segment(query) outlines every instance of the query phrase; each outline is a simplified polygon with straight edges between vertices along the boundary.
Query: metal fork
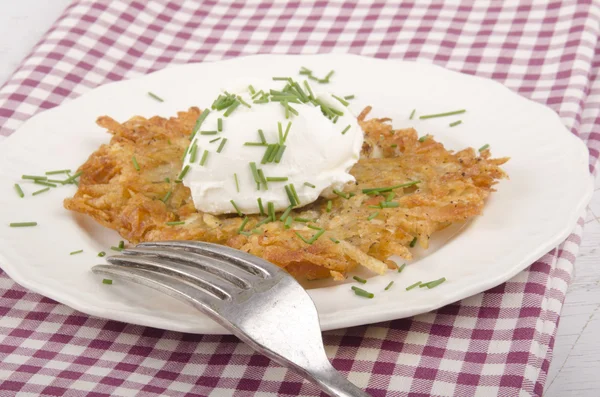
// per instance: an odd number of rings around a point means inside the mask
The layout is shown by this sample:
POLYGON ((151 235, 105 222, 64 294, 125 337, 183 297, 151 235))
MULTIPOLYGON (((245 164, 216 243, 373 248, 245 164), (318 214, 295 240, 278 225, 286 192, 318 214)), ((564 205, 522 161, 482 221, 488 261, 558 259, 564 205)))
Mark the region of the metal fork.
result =
POLYGON ((115 278, 120 278, 150 287, 187 302, 216 321, 254 349, 284 366, 294 370, 332 396, 353 397, 368 397, 369 395, 351 383, 333 368, 325 353, 316 308, 308 294, 293 277, 279 267, 253 255, 225 246, 201 242, 181 241, 147 242, 125 250, 121 254, 106 258, 111 265, 97 265, 92 268, 92 272, 115 278))

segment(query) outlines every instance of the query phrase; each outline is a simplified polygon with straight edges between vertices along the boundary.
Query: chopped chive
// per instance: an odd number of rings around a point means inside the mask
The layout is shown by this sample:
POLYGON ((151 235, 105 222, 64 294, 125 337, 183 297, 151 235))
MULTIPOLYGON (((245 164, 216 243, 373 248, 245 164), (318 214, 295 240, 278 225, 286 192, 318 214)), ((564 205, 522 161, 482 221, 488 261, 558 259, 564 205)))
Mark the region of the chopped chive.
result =
POLYGON ((426 283, 427 288, 430 289, 431 289, 437 286, 446 281, 446 279, 447 278, 443 277, 442 278, 426 283))
POLYGON ((111 246, 110 249, 114 251, 120 252, 124 249, 116 246, 111 246))
POLYGON ((451 127, 453 127, 458 125, 462 123, 462 120, 458 120, 458 121, 453 122, 448 125, 451 127))
POLYGON ((423 282, 419 281, 415 283, 406 288, 406 291, 408 291, 421 285, 422 283, 423 282))
POLYGON ((417 237, 414 237, 412 241, 411 241, 409 245, 412 249, 414 247, 417 241, 417 237))
POLYGON ((360 283, 365 284, 367 283, 367 280, 364 279, 357 276, 354 276, 353 279, 360 283))
POLYGON ((224 114, 224 117, 227 117, 232 114, 235 109, 239 106, 240 102, 237 100, 235 100, 227 109, 224 114))
POLYGON ((151 92, 148 92, 148 95, 154 99, 160 102, 164 102, 164 100, 162 98, 151 92))
POLYGON ((393 202, 393 201, 391 202, 381 202, 380 205, 381 208, 394 208, 399 207, 399 203, 397 202, 393 202))
POLYGON ((122 240, 120 240, 118 246, 118 247, 122 249, 125 248, 125 242, 122 240))
MULTIPOLYGON (((294 220, 294 221, 304 223, 313 222, 313 220, 311 219, 299 217, 295 217, 294 220)), ((320 231, 320 228, 319 229, 320 231)))
POLYGON ((140 167, 137 161, 135 156, 132 156, 132 161, 133 165, 136 170, 136 171, 140 171, 140 167))
POLYGON ((285 190, 288 197, 289 202, 292 207, 296 206, 298 204, 296 201, 289 185, 285 185, 285 190))
MULTIPOLYGON (((274 159, 275 163, 279 163, 285 151, 286 147, 286 145, 279 145, 276 153, 274 159)), ((285 137, 284 135, 284 139, 285 141, 285 137)))
POLYGON ((110 279, 103 279, 102 282, 103 284, 112 285, 113 283, 114 282, 110 279))
POLYGON ((326 82, 328 83, 330 79, 330 77, 334 74, 334 70, 331 70, 325 77, 321 82, 326 82))
MULTIPOLYGON (((318 226, 312 225, 307 225, 308 228, 312 228, 310 229, 321 231, 319 230, 324 230, 324 229, 318 226)), ((315 220, 308 219, 307 221, 310 222, 315 222, 315 220)), ((305 218, 299 218, 302 219, 307 219, 305 218)))
POLYGON ((395 196, 395 193, 394 192, 390 192, 386 197, 385 201, 390 202, 392 201, 395 196))
POLYGON ((398 273, 401 273, 404 269, 406 267, 406 263, 405 263, 399 267, 398 268, 398 273))
POLYGON ((69 169, 65 169, 63 170, 57 170, 45 172, 46 175, 52 175, 66 173, 70 172, 70 170, 69 169))
POLYGON ((418 117, 421 119, 428 119, 432 118, 445 117, 464 113, 467 111, 464 109, 460 109, 462 110, 453 111, 442 113, 433 114, 425 115, 418 117))
POLYGON ((382 207, 379 205, 369 205, 368 207, 370 208, 379 209, 382 207))
POLYGON ((220 133, 223 129, 223 125, 222 118, 218 118, 217 123, 217 129, 220 133))
POLYGON ((267 189, 268 191, 268 183, 265 177, 264 173, 262 169, 258 169, 257 171, 259 176, 260 181, 264 186, 266 191, 267 189))
POLYGON ((413 109, 410 115, 409 120, 412 120, 415 114, 416 110, 417 109, 413 109))
POLYGON ((288 177, 266 177, 266 181, 271 182, 283 182, 288 180, 288 177))
POLYGON ((170 183, 170 178, 168 177, 166 177, 165 180, 166 183, 170 183))
POLYGON ((351 127, 350 123, 342 132, 342 135, 346 135, 345 134, 351 127))
POLYGON ((10 223, 9 226, 12 227, 30 227, 37 226, 37 222, 16 222, 14 223, 10 223))
POLYGON ((419 288, 425 288, 427 287, 427 283, 421 283, 419 286, 419 288))
POLYGON ((194 163, 196 161, 197 153, 197 144, 195 141, 191 148, 190 153, 190 163, 194 163))
POLYGON ((249 220, 250 219, 246 216, 243 220, 239 228, 238 229, 238 233, 243 231, 244 227, 245 227, 249 220))
POLYGON ((267 142, 266 140, 262 129, 259 129, 258 132, 260 139, 262 144, 266 144, 267 142))
POLYGON ((251 108, 251 105, 249 104, 240 97, 242 96, 237 96, 237 99, 240 103, 249 108, 251 108))
POLYGON ((369 221, 374 219, 375 218, 379 215, 379 211, 377 211, 369 215, 367 219, 369 220, 369 221))
POLYGON ((239 208, 234 201, 235 200, 230 200, 230 202, 236 211, 239 217, 243 216, 243 214, 239 208))
POLYGON ((106 254, 106 252, 102 251, 100 252, 99 252, 97 256, 100 257, 104 257, 106 254))
POLYGON ((276 145, 274 144, 269 144, 267 147, 261 160, 261 164, 266 164, 268 161, 273 151, 276 150, 276 145))
POLYGON ((42 193, 49 191, 50 188, 48 187, 45 188, 32 193, 32 196, 35 196, 42 193))
POLYGON ((278 122, 278 130, 279 144, 282 145, 283 143, 283 131, 281 122, 278 122))
POLYGON ((275 208, 273 202, 268 202, 268 206, 267 204, 268 210, 268 215, 271 219, 272 223, 273 222, 276 220, 275 217, 275 208))
POLYGON ((307 102, 309 99, 305 92, 304 92, 300 86, 297 82, 293 82, 293 87, 298 94, 302 102, 307 102))
POLYGON ((35 180, 34 183, 40 185, 49 187, 53 187, 54 188, 58 186, 54 183, 52 183, 45 181, 39 180, 35 180))
POLYGON ((253 235, 252 234, 251 232, 242 231, 238 233, 248 237, 249 236, 253 235))
POLYGON ((257 98, 263 94, 265 93, 263 92, 265 91, 261 90, 259 91, 254 94, 253 94, 251 98, 254 100, 256 98, 257 98))
POLYGON ((236 186, 236 189, 239 194, 240 189, 239 188, 239 183, 237 175, 237 173, 234 173, 234 178, 236 186))
POLYGON ((290 130, 292 124, 291 120, 287 125, 284 134, 283 138, 283 142, 284 144, 286 140, 290 130))
POLYGON ((181 161, 183 162, 185 159, 187 155, 190 148, 190 146, 188 146, 184 151, 183 156, 182 154, 181 161))
POLYGON ((289 77, 273 77, 272 80, 275 81, 291 81, 291 78, 289 77))
POLYGON ((170 189, 161 200, 164 204, 165 203, 168 201, 172 194, 172 192, 170 189))
POLYGON ((316 188, 316 186, 315 185, 308 182, 304 182, 304 185, 312 188, 316 188))
POLYGON ((353 286, 351 288, 355 293, 356 295, 361 296, 366 298, 371 299, 374 297, 374 294, 357 287, 353 286))
POLYGON ((267 161, 269 163, 273 162, 274 161, 280 146, 282 146, 278 144, 274 144, 274 148, 272 152, 271 152, 267 161))
POLYGON ((261 198, 257 198, 258 205, 259 207, 259 211, 260 215, 266 215, 263 205, 262 200, 261 198))
POLYGON ((372 193, 376 193, 377 194, 391 191, 395 189, 409 187, 417 184, 421 182, 422 181, 412 181, 407 183, 386 187, 374 188, 370 188, 362 189, 362 193, 368 194, 372 193))
POLYGON ((49 179, 45 176, 26 175, 25 175, 22 175, 21 179, 28 180, 46 180, 49 179))
POLYGON ((246 142, 245 141, 244 146, 256 146, 267 147, 268 145, 268 144, 260 142, 246 142))
POLYGON ((260 180, 258 172, 256 165, 256 163, 252 162, 249 163, 253 176, 254 180, 258 185, 260 182, 260 180))
POLYGON ((223 138, 223 139, 220 144, 217 150, 217 153, 221 153, 221 152, 224 147, 226 142, 227 142, 227 138, 223 138))
POLYGON ((491 146, 488 144, 483 145, 480 149, 479 147, 478 151, 481 152, 489 148, 491 146))
POLYGON ((385 291, 389 290, 394 283, 394 281, 390 281, 390 283, 386 286, 384 290, 387 290, 385 291))
POLYGON ((348 104, 350 103, 345 100, 344 99, 332 94, 332 97, 339 101, 339 102, 343 104, 342 105, 346 106, 350 105, 348 104))
POLYGON ((284 211, 279 219, 280 219, 280 221, 286 221, 292 209, 292 206, 288 206, 285 211, 284 211))
POLYGON ((269 100, 265 98, 265 99, 254 100, 253 103, 257 104, 261 104, 268 103, 269 101, 269 100))
POLYGON ((22 198, 24 197, 24 193, 20 186, 18 185, 20 184, 14 184, 14 187, 18 195, 22 198))
POLYGON ((83 250, 79 250, 71 252, 70 253, 69 255, 73 255, 78 254, 83 252, 83 250))
POLYGON ((350 197, 350 196, 336 189, 333 189, 333 193, 345 199, 349 199, 350 197))
POLYGON ((327 203, 326 208, 326 212, 331 212, 332 208, 332 200, 328 200, 327 203))
POLYGON ((307 90, 309 94, 309 99, 314 99, 314 95, 312 91, 308 82, 308 81, 305 80, 304 83, 305 87, 307 90))
POLYGON ((308 241, 310 241, 310 245, 311 244, 318 239, 321 235, 325 233, 325 229, 321 229, 308 241))
MULTIPOLYGON (((294 233, 303 241, 307 244, 312 244, 312 242, 310 242, 310 239, 307 239, 299 233, 297 232, 294 233)), ((292 218, 287 218, 290 219, 292 218)), ((287 224, 287 221, 286 222, 287 224)))
POLYGON ((251 85, 249 85, 248 88, 251 94, 254 95, 256 91, 255 90, 253 86, 251 85))
POLYGON ((351 94, 351 95, 344 96, 344 99, 349 100, 351 100, 355 98, 355 95, 351 94))
POLYGON ((75 174, 71 176, 64 181, 62 181, 66 184, 75 182, 75 178, 76 179, 82 175, 83 173, 84 172, 80 171, 75 174))
POLYGON ((299 70, 299 74, 306 75, 308 75, 312 74, 312 71, 309 69, 305 67, 301 67, 300 72, 299 70))
POLYGON ((285 221, 284 224, 285 229, 289 229, 291 226, 293 220, 291 216, 288 216, 285 221))
POLYGON ((341 242, 333 237, 330 237, 330 240, 336 244, 338 244, 341 242))
POLYGON ((188 172, 190 168, 189 164, 188 166, 187 164, 183 169, 178 176, 177 180, 183 180, 183 179, 188 172))
POLYGON ((297 204, 300 204, 300 200, 297 194, 295 187, 293 183, 292 183, 289 185, 292 193, 297 204))
MULTIPOLYGON (((174 226, 181 225, 185 224, 185 221, 174 221, 170 222, 166 222, 165 224, 169 226, 174 226)), ((121 246, 120 248, 122 248, 121 246)))
POLYGON ((422 143, 423 142, 427 140, 428 139, 428 135, 426 135, 421 137, 417 140, 422 143))
POLYGON ((259 227, 266 223, 271 222, 271 218, 272 217, 268 216, 262 220, 255 225, 255 228, 259 227))
POLYGON ((206 165, 205 164, 209 154, 208 150, 204 150, 202 157, 199 164, 202 166, 206 165))
POLYGON ((399 145, 396 144, 392 144, 391 146, 390 144, 390 147, 395 148, 399 145))
POLYGON ((209 109, 205 109, 200 115, 196 121, 196 123, 193 129, 193 134, 195 134, 200 128, 203 122, 207 117, 210 112, 210 110, 209 109))
POLYGON ((200 135, 215 135, 219 132, 215 130, 210 130, 212 131, 200 131, 200 135))

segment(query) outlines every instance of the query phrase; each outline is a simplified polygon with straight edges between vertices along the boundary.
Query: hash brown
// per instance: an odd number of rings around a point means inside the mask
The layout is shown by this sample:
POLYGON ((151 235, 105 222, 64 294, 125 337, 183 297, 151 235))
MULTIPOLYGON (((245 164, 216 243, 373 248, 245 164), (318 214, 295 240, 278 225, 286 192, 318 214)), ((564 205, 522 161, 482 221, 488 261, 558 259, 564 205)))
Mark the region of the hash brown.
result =
POLYGON ((366 133, 360 160, 349 172, 356 177, 356 183, 348 183, 344 189, 348 199, 336 195, 293 210, 290 216, 314 219, 314 224, 327 231, 311 245, 296 236, 296 232, 309 239, 315 232, 303 223, 294 223, 289 230, 279 221, 267 223, 255 229, 263 217, 249 214, 245 230, 255 232, 248 235, 237 233, 243 219, 235 214, 215 216, 195 210, 189 189, 175 181, 182 167, 182 157, 189 144, 190 133, 201 111, 194 107, 171 118, 153 117, 149 119, 137 116, 121 124, 106 115, 96 121, 112 135, 110 143, 99 147, 78 170, 82 172, 77 193, 64 201, 65 208, 89 215, 103 225, 119 232, 121 236, 133 243, 164 240, 199 240, 227 245, 261 257, 284 268, 298 279, 314 279, 331 277, 338 280, 358 265, 363 265, 380 274, 395 264, 387 260, 392 254, 410 260, 410 246, 415 237, 422 248, 428 248, 429 236, 455 222, 462 222, 481 214, 486 200, 498 180, 507 177, 500 167, 508 158, 491 159, 489 148, 479 153, 470 147, 455 153, 447 150, 431 136, 420 140, 415 129, 393 130, 389 119, 366 119, 371 107, 366 108, 358 117, 359 124, 366 133), (375 210, 369 206, 386 200, 383 196, 363 194, 362 189, 401 184, 419 179, 419 185, 394 190, 397 207, 375 210), (185 221, 184 225, 168 226, 166 222, 185 221), (131 161, 134 155, 139 165, 139 172, 131 161), (328 199, 332 202, 331 211, 326 210, 328 199), (376 210, 378 215, 369 220, 376 210))

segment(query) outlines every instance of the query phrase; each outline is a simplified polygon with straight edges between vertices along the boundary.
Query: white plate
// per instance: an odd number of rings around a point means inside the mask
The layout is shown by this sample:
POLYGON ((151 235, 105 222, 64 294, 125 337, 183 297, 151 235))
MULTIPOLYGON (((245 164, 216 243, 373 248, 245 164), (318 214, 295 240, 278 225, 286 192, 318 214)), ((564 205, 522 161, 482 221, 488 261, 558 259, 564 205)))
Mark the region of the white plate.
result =
POLYGON ((263 55, 216 62, 177 66, 136 79, 105 85, 63 105, 35 116, 0 145, 0 265, 15 281, 28 288, 91 315, 166 329, 199 333, 226 333, 221 327, 184 304, 145 288, 117 283, 107 287, 89 268, 104 261, 96 256, 99 251, 106 251, 120 239, 115 232, 102 228, 90 219, 62 209, 62 199, 75 193, 74 186, 62 187, 34 197, 29 194, 39 187, 21 182, 28 195, 23 200, 14 193, 13 186, 23 173, 38 174, 51 169, 76 168, 102 143, 108 142, 110 136, 95 124, 96 117, 106 114, 123 121, 134 115, 172 115, 191 106, 207 107, 227 80, 246 76, 269 78, 276 75, 296 76, 301 64, 323 74, 335 68, 331 86, 333 92, 356 95, 351 108, 357 113, 366 105, 374 105, 372 116, 393 117, 395 127, 414 126, 421 135, 428 133, 452 149, 490 144, 494 156, 511 156, 505 168, 511 180, 501 182, 487 204, 483 215, 474 220, 447 244, 408 266, 405 271, 371 278, 365 288, 377 294, 373 300, 355 296, 347 284, 309 290, 319 312, 323 330, 401 318, 429 311, 491 288, 511 278, 566 238, 591 197, 593 184, 588 169, 588 151, 584 144, 565 128, 556 114, 546 107, 522 98, 496 82, 450 71, 433 65, 372 59, 349 55, 290 56, 263 55), (408 116, 415 107, 420 114, 467 108, 467 112, 459 117, 409 121, 408 116), (419 280, 429 280, 443 276, 449 281, 432 290, 417 289, 407 292, 405 287, 419 280), (40 224, 32 228, 10 228, 7 223, 35 220, 40 224), (149 90, 166 99, 162 104, 147 96, 149 90), (460 118, 464 123, 451 129, 447 124, 460 118), (381 292, 391 279, 396 282, 389 291, 381 292), (85 253, 70 256, 69 252, 80 249, 85 253))

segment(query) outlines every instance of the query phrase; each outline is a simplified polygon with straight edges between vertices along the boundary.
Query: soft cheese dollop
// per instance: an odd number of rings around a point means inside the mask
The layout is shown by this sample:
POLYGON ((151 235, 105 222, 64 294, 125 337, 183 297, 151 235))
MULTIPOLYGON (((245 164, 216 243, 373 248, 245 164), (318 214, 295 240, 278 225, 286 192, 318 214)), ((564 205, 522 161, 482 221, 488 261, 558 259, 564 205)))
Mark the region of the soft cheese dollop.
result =
MULTIPOLYGON (((328 188, 341 189, 344 184, 355 179, 348 171, 359 159, 364 136, 355 116, 338 100, 330 94, 312 86, 313 96, 321 103, 344 114, 339 115, 335 123, 322 113, 321 107, 310 102, 289 104, 298 114, 288 112, 287 119, 285 107, 281 102, 253 103, 258 97, 246 88, 227 91, 237 96, 252 107, 241 104, 226 116, 227 109, 210 111, 195 134, 183 164, 183 184, 190 188, 195 207, 200 211, 213 214, 236 213, 238 208, 244 214, 260 213, 259 197, 266 213, 270 201, 276 211, 282 211, 291 205, 289 192, 294 189, 299 200, 298 207, 314 202, 328 188), (277 123, 281 123, 283 135, 291 121, 283 152, 279 161, 262 162, 268 147, 255 145, 262 142, 258 131, 262 130, 266 144, 282 144, 277 123), (258 173, 262 173, 258 179, 266 183, 257 183, 250 163, 255 164, 258 173), (288 180, 268 180, 272 178, 288 180), (222 127, 219 132, 219 122, 222 127)), ((267 81, 252 84, 267 93, 270 89, 281 90, 283 83, 267 81)), ((279 146, 272 150, 281 150, 279 146)))

